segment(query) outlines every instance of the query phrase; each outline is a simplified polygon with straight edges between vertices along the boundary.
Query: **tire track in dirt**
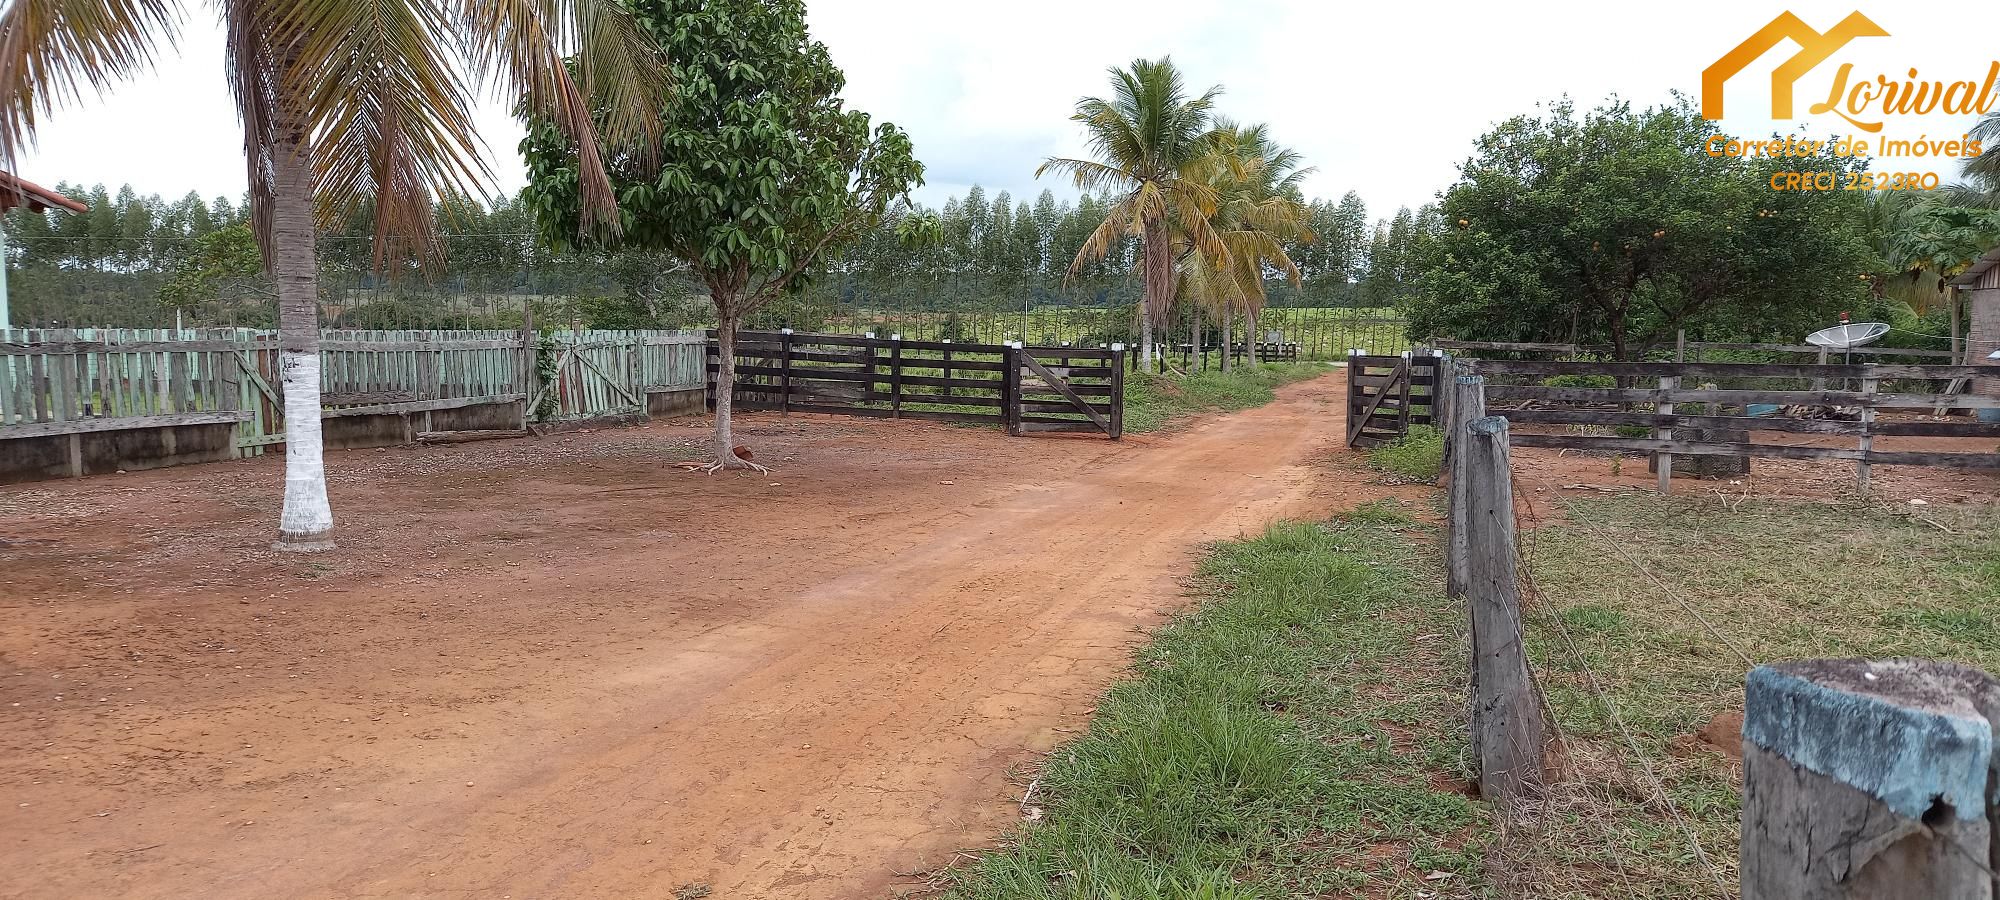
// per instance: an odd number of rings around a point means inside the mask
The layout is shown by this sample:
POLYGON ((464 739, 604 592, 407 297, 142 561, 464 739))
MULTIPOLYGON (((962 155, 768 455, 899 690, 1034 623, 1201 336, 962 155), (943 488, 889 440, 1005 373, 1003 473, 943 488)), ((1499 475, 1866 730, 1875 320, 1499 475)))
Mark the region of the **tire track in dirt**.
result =
MULTIPOLYGON (((173 705, 174 722, 107 720, 193 752, 221 753, 231 731, 249 732, 273 714, 425 726, 380 744, 301 723, 254 759, 220 763, 208 784, 117 786, 71 771, 72 790, 34 793, 34 801, 119 809, 117 817, 51 828, 11 802, 0 808, 0 862, 23 878, 0 892, 13 896, 667 896, 680 884, 708 882, 718 897, 875 897, 1006 830, 1019 816, 1009 775, 1085 723, 1095 697, 1119 671, 1145 629, 1185 602, 1180 585, 1202 543, 1257 530, 1276 518, 1318 516, 1392 491, 1320 463, 1342 436, 1343 383, 1337 374, 1282 389, 1275 404, 1202 422, 1179 435, 1110 445, 1052 439, 987 469, 978 499, 940 504, 919 499, 936 481, 915 477, 856 504, 871 534, 895 525, 893 539, 834 537, 847 511, 832 497, 774 527, 767 567, 702 543, 666 560, 656 540, 613 541, 565 572, 459 574, 443 589, 467 597, 522 590, 555 604, 615 596, 648 611, 644 621, 584 619, 534 638, 550 646, 514 656, 506 633, 438 645, 437 654, 482 658, 490 674, 400 666, 404 675, 343 670, 272 706, 227 693, 173 705), (690 567, 739 598, 722 609, 698 601, 690 567), (674 580, 678 606, 646 600, 674 580)), ((375 582, 354 587, 364 608, 410 588, 375 582)))

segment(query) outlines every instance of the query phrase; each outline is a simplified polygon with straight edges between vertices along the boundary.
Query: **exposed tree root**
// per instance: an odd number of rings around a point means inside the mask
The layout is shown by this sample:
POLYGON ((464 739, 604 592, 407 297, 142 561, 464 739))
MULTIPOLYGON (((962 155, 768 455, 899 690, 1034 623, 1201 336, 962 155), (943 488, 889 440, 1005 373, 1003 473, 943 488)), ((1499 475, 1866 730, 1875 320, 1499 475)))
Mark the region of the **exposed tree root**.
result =
POLYGON ((699 470, 711 475, 724 470, 741 470, 752 471, 762 474, 767 474, 771 472, 770 468, 757 463, 742 459, 732 454, 727 454, 704 466, 699 470))

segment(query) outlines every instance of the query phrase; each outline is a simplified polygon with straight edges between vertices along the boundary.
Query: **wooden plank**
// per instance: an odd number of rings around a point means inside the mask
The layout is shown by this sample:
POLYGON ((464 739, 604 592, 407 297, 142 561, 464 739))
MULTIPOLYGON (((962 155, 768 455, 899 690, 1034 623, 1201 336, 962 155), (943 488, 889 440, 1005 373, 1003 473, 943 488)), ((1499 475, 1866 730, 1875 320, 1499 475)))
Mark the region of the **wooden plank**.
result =
POLYGON ((76 419, 58 422, 31 423, 0 426, 0 440, 190 425, 230 423, 245 421, 250 414, 240 410, 210 410, 156 415, 76 419))
POLYGON ((1529 447, 1646 453, 1668 452, 1681 455, 1745 455, 1793 459, 1825 459, 1854 460, 1859 458, 1859 451, 1851 448, 1829 448, 1765 444, 1753 442, 1703 442, 1634 438, 1513 433, 1511 438, 1515 446, 1529 447))
POLYGON ((1919 409, 1934 406, 1962 409, 2000 408, 2000 398, 1971 395, 1898 394, 1881 393, 1865 398, 1858 392, 1678 389, 1666 397, 1657 389, 1564 388, 1512 385, 1487 385, 1488 400, 1541 400, 1578 403, 1618 403, 1701 402, 1731 404, 1762 403, 1809 406, 1863 406, 1919 409))
MULTIPOLYGON (((1655 412, 1625 412, 1560 408, 1496 410, 1492 414, 1505 416, 1513 423, 1526 424, 1659 427, 1685 429, 1738 429, 1837 435, 1857 435, 1861 433, 1860 423, 1835 420, 1814 420, 1779 417, 1717 416, 1684 414, 1662 415, 1655 412)), ((2000 423, 1991 426, 1994 436, 2000 436, 2000 423)), ((1891 423, 1881 423, 1876 433, 1885 434, 1881 429, 1891 423)))
POLYGON ((461 408, 469 406, 518 402, 525 399, 525 395, 517 393, 504 393, 481 396, 444 398, 406 403, 393 403, 322 410, 322 418, 332 418, 367 415, 382 415, 461 408))
POLYGON ((1097 433, 1103 430, 1091 422, 1079 420, 1059 422, 1042 420, 1031 418, 1024 418, 1017 426, 1018 430, 1024 433, 1058 433, 1062 432, 1079 433, 1097 433))
POLYGON ((327 406, 358 405, 369 405, 418 401, 422 399, 437 399, 433 397, 424 397, 416 390, 385 390, 381 391, 339 392, 322 392, 321 403, 327 406))
POLYGON ((1860 379, 1868 377, 1943 380, 1969 377, 2000 376, 2000 367, 1953 365, 1851 365, 1708 363, 1639 362, 1635 363, 1530 361, 1467 359, 1466 363, 1477 373, 1484 375, 1597 375, 1612 377, 1647 377, 1670 376, 1716 378, 1796 378, 1860 379))

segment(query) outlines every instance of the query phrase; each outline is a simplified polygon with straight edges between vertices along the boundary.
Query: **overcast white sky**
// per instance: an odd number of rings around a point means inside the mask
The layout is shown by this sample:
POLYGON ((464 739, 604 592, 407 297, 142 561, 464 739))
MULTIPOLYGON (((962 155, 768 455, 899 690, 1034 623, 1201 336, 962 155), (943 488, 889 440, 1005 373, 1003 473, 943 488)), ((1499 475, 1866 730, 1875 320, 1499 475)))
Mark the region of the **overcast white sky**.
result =
MULTIPOLYGON (((1336 3, 1323 0, 1096 0, 1011 0, 992 4, 928 0, 809 0, 812 30, 849 74, 849 104, 909 129, 930 176, 918 199, 934 205, 974 183, 1029 199, 1045 185, 1068 195, 1067 186, 1032 177, 1043 157, 1082 153, 1081 135, 1067 118, 1079 96, 1105 92, 1105 66, 1171 53, 1195 88, 1223 84, 1222 111, 1242 121, 1264 121, 1319 169, 1307 192, 1328 198, 1358 189, 1376 217, 1425 202, 1452 181, 1474 138, 1496 122, 1566 93, 1587 104, 1614 93, 1643 104, 1665 100, 1673 90, 1698 94, 1700 70, 1786 8, 1822 31, 1859 7, 1892 35, 1859 39, 1799 83, 1797 116, 1821 135, 1838 123, 1806 115, 1810 104, 1824 97, 1838 62, 1855 62, 1857 73, 1900 75, 1914 64, 1927 78, 1980 79, 2000 52, 2000 6, 1987 2, 1752 2, 1647 4, 1581 3, 1336 3)), ((180 53, 106 100, 58 112, 20 172, 32 181, 132 184, 144 193, 239 196, 244 186, 238 132, 223 80, 219 38, 208 7, 195 4, 180 53)), ((1746 137, 1799 130, 1799 123, 1770 122, 1768 71, 1796 50, 1786 42, 1730 83, 1728 130, 1746 137)), ((501 190, 519 188, 518 129, 497 105, 481 114, 501 190)), ((1966 121, 1937 116, 1922 123, 1891 124, 1893 137, 1958 136, 1966 121)), ((1929 160, 1876 169, 1939 169, 1929 160)))

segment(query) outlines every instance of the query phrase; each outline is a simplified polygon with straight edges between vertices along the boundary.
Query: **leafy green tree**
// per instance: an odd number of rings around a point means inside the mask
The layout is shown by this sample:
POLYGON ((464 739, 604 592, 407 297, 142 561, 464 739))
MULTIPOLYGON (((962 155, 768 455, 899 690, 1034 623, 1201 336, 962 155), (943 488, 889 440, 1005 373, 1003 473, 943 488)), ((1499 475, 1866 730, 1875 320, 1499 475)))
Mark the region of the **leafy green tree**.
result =
MULTIPOLYGON (((746 316, 794 291, 820 259, 853 242, 921 181, 922 169, 905 134, 889 123, 872 128, 867 113, 846 109, 839 95, 845 80, 824 45, 809 38, 802 0, 636 0, 631 8, 641 25, 660 45, 674 91, 658 113, 662 131, 657 159, 621 158, 613 170, 616 188, 625 216, 622 247, 663 250, 685 263, 706 289, 717 314, 720 365, 716 378, 715 469, 758 466, 735 457, 731 421, 735 332, 746 316)), ((577 181, 578 143, 544 119, 532 119, 522 148, 529 165, 528 199, 550 238, 564 241, 578 235, 601 246, 620 239, 603 228, 591 228, 577 181)))
POLYGON ((172 254, 167 279, 158 292, 161 302, 179 313, 195 311, 206 300, 228 305, 245 297, 272 298, 276 295, 266 278, 263 257, 250 226, 238 224, 192 238, 172 254))
POLYGON ((1110 68, 1113 91, 1109 100, 1090 96, 1079 102, 1072 120, 1083 123, 1094 160, 1050 158, 1037 170, 1037 177, 1052 172, 1070 176, 1079 189, 1114 193, 1102 221, 1082 244, 1070 268, 1073 275, 1088 262, 1106 259, 1127 235, 1140 235, 1145 292, 1141 322, 1141 355, 1144 371, 1154 372, 1157 359, 1153 339, 1155 328, 1165 323, 1176 283, 1174 237, 1177 230, 1194 250, 1219 259, 1227 254, 1208 221, 1218 202, 1205 174, 1215 162, 1219 138, 1210 121, 1218 86, 1189 99, 1180 72, 1169 58, 1134 60, 1128 68, 1110 68))
MULTIPOLYGON (((1669 340, 1683 326, 1713 335, 1793 339, 1863 297, 1870 255, 1858 225, 1861 199, 1850 192, 1773 191, 1771 173, 1800 167, 1799 160, 1709 156, 1703 145, 1716 128, 1684 99, 1640 112, 1617 100, 1580 115, 1567 100, 1552 105, 1543 116, 1516 116, 1482 137, 1434 216, 1410 222, 1418 236, 1408 266, 1414 292, 1405 300, 1412 336, 1610 344, 1617 359, 1629 359, 1647 343, 1669 340)), ((1815 169, 1844 171, 1861 163, 1829 156, 1811 162, 1815 169)))

